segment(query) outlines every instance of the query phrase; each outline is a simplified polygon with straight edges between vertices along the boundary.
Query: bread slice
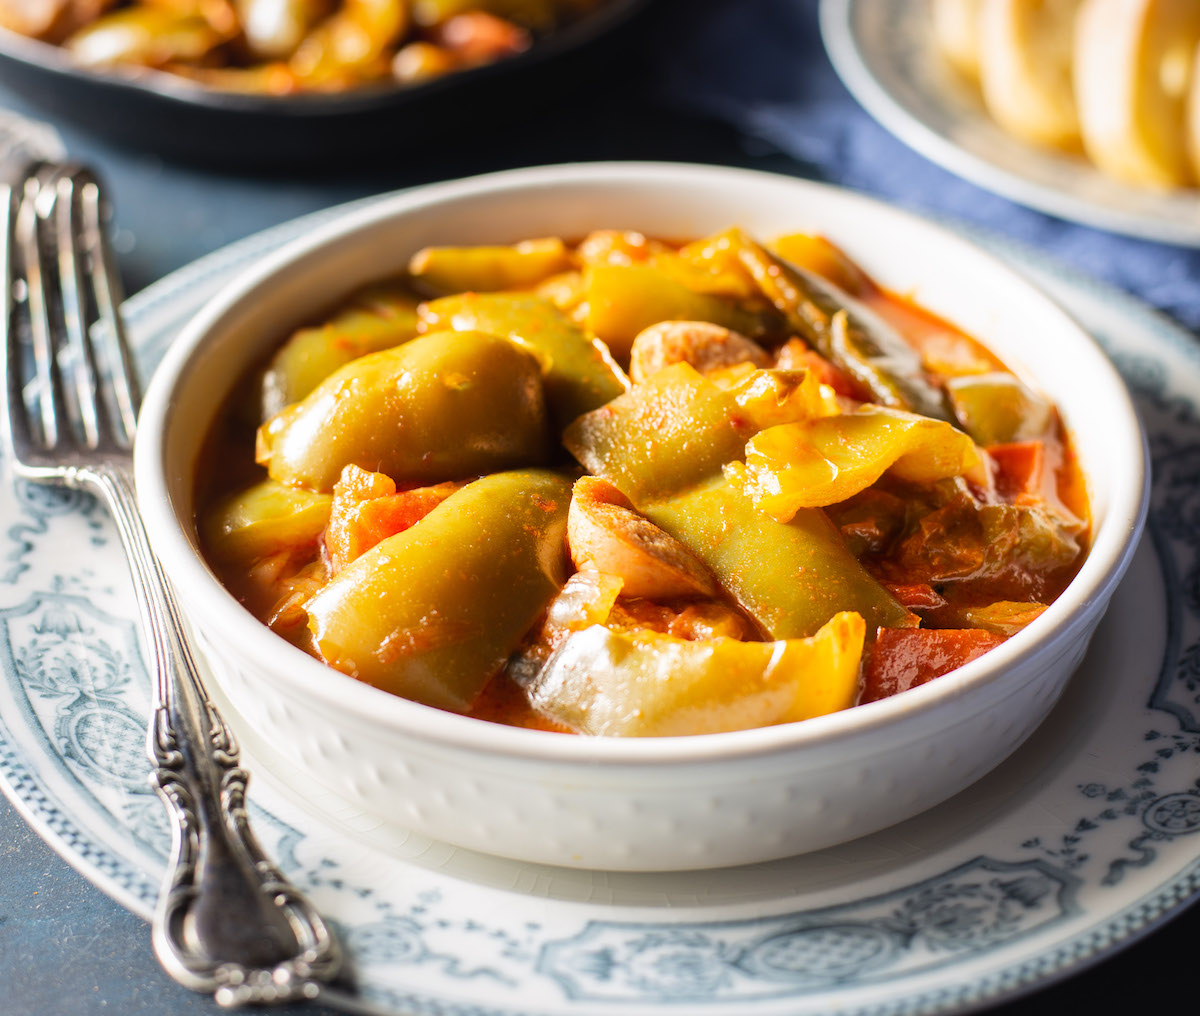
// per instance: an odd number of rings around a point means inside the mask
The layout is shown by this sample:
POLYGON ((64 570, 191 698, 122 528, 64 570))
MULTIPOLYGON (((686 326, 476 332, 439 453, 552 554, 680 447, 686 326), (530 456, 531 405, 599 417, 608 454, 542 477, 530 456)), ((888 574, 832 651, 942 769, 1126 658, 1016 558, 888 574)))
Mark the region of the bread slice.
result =
POLYGON ((1199 179, 1190 159, 1185 131, 1185 113, 1200 35, 1200 3, 1195 0, 1084 0, 1078 19, 1074 50, 1074 78, 1083 142, 1088 155, 1102 171, 1131 184, 1163 189, 1187 185, 1199 179))

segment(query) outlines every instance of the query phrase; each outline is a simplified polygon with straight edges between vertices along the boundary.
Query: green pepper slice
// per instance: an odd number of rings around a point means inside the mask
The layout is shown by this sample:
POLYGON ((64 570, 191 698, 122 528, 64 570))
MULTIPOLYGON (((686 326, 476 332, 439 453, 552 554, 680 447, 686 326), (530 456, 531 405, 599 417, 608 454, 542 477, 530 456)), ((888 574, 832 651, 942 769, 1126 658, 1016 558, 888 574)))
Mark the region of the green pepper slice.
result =
POLYGON ((745 465, 731 465, 728 476, 766 513, 784 522, 799 508, 823 507, 842 502, 874 484, 885 473, 913 483, 930 483, 982 469, 980 452, 969 436, 946 422, 867 403, 854 412, 803 420, 771 427, 757 434, 746 446, 745 465))
POLYGON ((485 292, 532 287, 571 267, 571 261, 565 245, 559 237, 525 240, 510 246, 480 246, 462 247, 436 246, 423 248, 410 259, 408 274, 436 293, 451 294, 469 291, 485 292))
POLYGON ((239 562, 248 566, 260 559, 282 551, 315 546, 329 521, 332 504, 331 495, 283 485, 273 480, 267 479, 224 498, 203 515, 201 530, 206 546, 217 559, 239 562))
POLYGON ((660 501, 639 505, 645 516, 684 545, 711 569, 721 584, 773 640, 811 637, 839 610, 860 613, 872 633, 876 627, 904 627, 914 623, 910 614, 870 575, 848 549, 839 531, 821 509, 800 509, 788 523, 781 523, 759 511, 751 500, 720 477, 660 501))
POLYGON ((1025 441, 1044 436, 1054 423, 1054 410, 1049 402, 1025 386, 1012 374, 1000 372, 951 378, 946 385, 947 393, 962 428, 979 444, 988 445, 1025 441))
POLYGON ((861 613, 869 626, 902 626, 911 622, 910 616, 849 552, 839 532, 820 509, 803 509, 787 524, 769 518, 722 476, 722 466, 741 458, 753 424, 734 397, 681 363, 659 372, 631 392, 574 422, 564 434, 564 444, 591 473, 603 477, 623 492, 644 515, 699 557, 743 608, 773 638, 810 637, 838 610, 861 613))
POLYGON ((434 300, 422 305, 419 312, 423 328, 481 331, 506 338, 534 356, 541 366, 548 406, 555 422, 561 428, 580 415, 601 406, 626 391, 629 386, 624 374, 601 344, 588 338, 580 328, 549 301, 531 295, 500 293, 464 293, 434 300))
POLYGON ((498 671, 567 580, 565 533, 571 481, 550 471, 532 470, 495 473, 462 487, 409 529, 384 540, 345 568, 308 603, 309 625, 323 658, 335 668, 393 694, 452 711, 465 712, 492 676, 498 671))
POLYGON ((627 394, 573 422, 563 437, 567 448, 591 473, 605 478, 639 506, 710 478, 726 463, 742 456, 748 434, 739 424, 742 414, 734 397, 700 375, 689 363, 677 363, 656 373, 627 394))
POLYGON ((692 641, 645 629, 625 632, 597 625, 570 634, 539 673, 530 690, 530 701, 543 713, 585 734, 619 736, 672 736, 749 729, 823 715, 853 706, 859 687, 859 668, 864 638, 864 621, 852 613, 837 614, 812 638, 749 643, 726 637, 692 641))
POLYGON ((508 468, 545 463, 550 450, 540 371, 534 358, 503 338, 472 332, 440 332, 352 361, 325 380, 306 399, 287 408, 259 429, 258 462, 266 464, 273 480, 328 492, 349 463, 371 472, 382 472, 399 482, 426 484, 508 468))
POLYGON ((276 352, 264 373, 261 386, 262 419, 266 420, 305 397, 333 372, 358 357, 402 344, 417 336, 416 298, 400 283, 384 282, 362 289, 332 318, 318 326, 300 329, 276 352))
POLYGON ((622 363, 628 360, 634 339, 645 328, 665 320, 707 321, 725 327, 751 338, 761 336, 768 330, 769 322, 764 315, 748 310, 735 300, 696 291, 683 284, 667 271, 650 265, 590 265, 584 271, 584 290, 588 311, 586 323, 593 333, 607 345, 622 363))

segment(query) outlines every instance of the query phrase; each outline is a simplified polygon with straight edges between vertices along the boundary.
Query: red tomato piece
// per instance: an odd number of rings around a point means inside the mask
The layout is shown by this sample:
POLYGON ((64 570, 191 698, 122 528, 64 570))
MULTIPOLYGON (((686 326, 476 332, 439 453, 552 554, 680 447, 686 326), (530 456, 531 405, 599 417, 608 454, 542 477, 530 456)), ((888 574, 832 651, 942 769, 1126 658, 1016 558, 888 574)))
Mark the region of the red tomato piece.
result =
POLYGON ((865 669, 862 702, 875 701, 923 684, 971 661, 1005 641, 1003 636, 976 629, 903 629, 881 628, 865 669))
POLYGON ((1035 440, 988 446, 987 451, 996 467, 995 480, 997 493, 1006 500, 1015 501, 1022 496, 1040 498, 1044 494, 1046 475, 1046 450, 1044 442, 1035 440))
POLYGON ((927 583, 897 584, 891 584, 885 583, 885 587, 902 606, 911 611, 920 609, 931 610, 943 607, 948 602, 927 583))

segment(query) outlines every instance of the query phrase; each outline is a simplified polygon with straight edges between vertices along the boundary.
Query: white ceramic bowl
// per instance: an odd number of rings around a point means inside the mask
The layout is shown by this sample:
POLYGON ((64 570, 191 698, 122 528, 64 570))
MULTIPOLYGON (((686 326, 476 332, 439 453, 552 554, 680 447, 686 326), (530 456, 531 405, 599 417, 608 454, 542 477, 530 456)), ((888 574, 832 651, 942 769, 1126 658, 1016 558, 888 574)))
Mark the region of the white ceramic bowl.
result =
POLYGON ((153 380, 144 405, 135 460, 139 497, 154 546, 183 597, 190 623, 223 693, 259 739, 271 745, 297 795, 314 783, 358 824, 401 827, 458 845, 524 860, 603 869, 670 870, 754 862, 827 847, 904 820, 962 790, 1007 757, 1042 721, 1077 665, 1134 550, 1145 516, 1148 480, 1143 434, 1122 380, 1094 342, 1052 301, 999 260, 937 226, 859 195, 795 179, 731 169, 659 164, 593 164, 521 170, 419 189, 386 198, 285 248, 219 295, 179 337, 153 380), (287 333, 366 281, 403 269, 414 250, 431 243, 506 242, 542 234, 577 237, 596 227, 632 228, 671 238, 703 236, 733 224, 766 238, 790 231, 819 231, 839 244, 878 281, 964 327, 1058 404, 1083 466, 1094 516, 1094 542, 1080 573, 1063 595, 1029 627, 984 657, 936 681, 888 699, 801 723, 733 733, 662 739, 596 739, 509 728, 450 714, 394 697, 327 668, 262 627, 218 582, 197 550, 193 505, 193 464, 215 414, 236 382, 287 333))

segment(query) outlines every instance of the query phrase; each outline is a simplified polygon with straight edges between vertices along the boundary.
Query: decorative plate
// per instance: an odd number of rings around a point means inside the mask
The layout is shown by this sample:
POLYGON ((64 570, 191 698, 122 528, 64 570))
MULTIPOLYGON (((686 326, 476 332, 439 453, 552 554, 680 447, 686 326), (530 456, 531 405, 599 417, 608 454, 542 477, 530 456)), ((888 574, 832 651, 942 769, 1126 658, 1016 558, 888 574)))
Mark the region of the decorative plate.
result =
MULTIPOLYGON (((714 1016, 773 1016, 827 1013, 902 1016, 962 1011, 1054 979, 1144 932, 1193 898, 1200 886, 1200 490, 1200 352, 1188 335, 1130 299, 1043 265, 1034 274, 1099 335, 1135 392, 1150 435, 1155 477, 1150 530, 1080 669, 1052 716, 1013 758, 968 791, 907 823, 840 847, 781 862, 723 871, 644 875, 550 869, 482 856, 414 837, 382 844, 366 822, 354 837, 325 826, 277 781, 269 750, 238 724, 252 773, 251 801, 262 842, 338 927, 352 961, 353 994, 329 992, 326 1001, 376 1013, 469 1016, 613 1016, 670 1009, 714 1016)), ((106 516, 88 497, 14 483, 0 467, 0 782, 15 804, 59 852, 125 906, 148 916, 168 851, 165 820, 147 782, 142 747, 148 692, 122 553, 106 516)), ((127 302, 130 333, 147 370, 201 302, 242 268, 338 209, 252 237, 174 274, 127 302)), ((1011 250, 1027 268, 1037 255, 1011 250)))
POLYGON ((950 67, 934 46, 927 0, 822 0, 820 12, 822 37, 838 75, 866 110, 902 141, 950 171, 1010 199, 1048 213, 1120 233, 1182 245, 1200 245, 1200 202, 1195 191, 1159 192, 1134 188, 1105 176, 1084 159, 1027 145, 1000 129, 985 112, 980 96, 950 67))

